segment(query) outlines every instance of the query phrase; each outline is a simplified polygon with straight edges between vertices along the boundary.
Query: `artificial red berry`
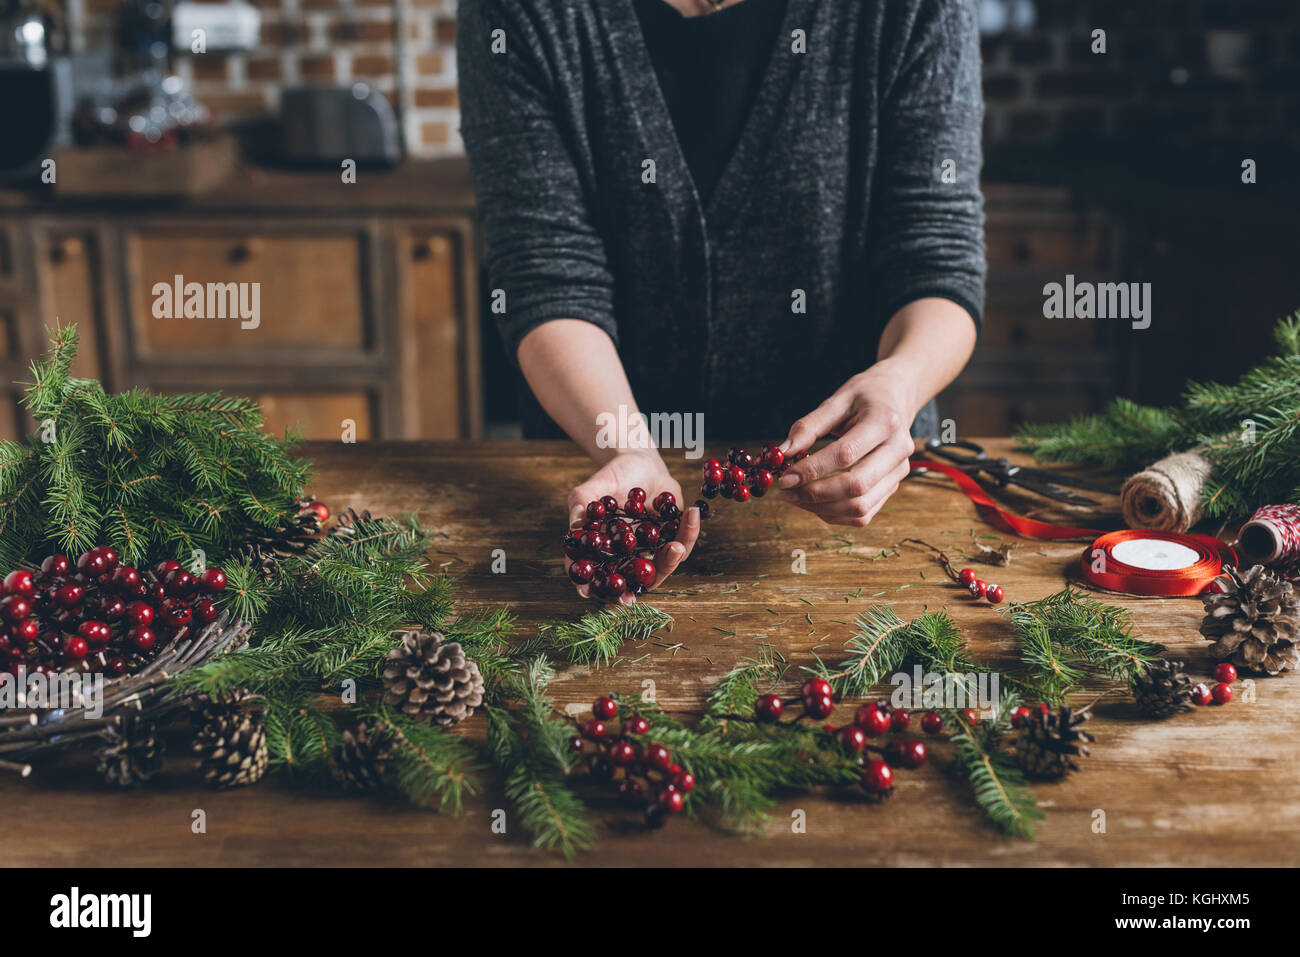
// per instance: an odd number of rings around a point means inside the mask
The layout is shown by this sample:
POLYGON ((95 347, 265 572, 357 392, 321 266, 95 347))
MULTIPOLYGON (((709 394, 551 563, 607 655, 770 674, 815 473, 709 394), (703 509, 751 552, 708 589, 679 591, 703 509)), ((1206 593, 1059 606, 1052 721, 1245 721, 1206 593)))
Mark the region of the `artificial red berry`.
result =
POLYGON ((927 756, 927 750, 925 745, 922 741, 915 739, 908 739, 901 742, 898 747, 899 761, 905 768, 916 769, 925 763, 927 756))
POLYGON ((979 599, 984 598, 987 592, 988 586, 983 580, 976 580, 967 587, 974 598, 979 599))
POLYGON ((576 753, 580 753, 583 751, 585 744, 584 739, 579 735, 575 735, 569 739, 569 748, 576 753))
POLYGON ((979 724, 979 716, 975 710, 967 708, 968 709, 961 709, 959 712, 966 723, 972 726, 979 724))
POLYGON ((1199 683, 1191 690, 1191 699, 1194 705, 1201 706, 1209 704, 1212 699, 1210 689, 1203 683, 1199 683))
POLYGON ((1225 593, 1225 586, 1219 579, 1215 579, 1202 590, 1206 593, 1215 594, 1221 594, 1225 593))
POLYGON ((907 730, 910 723, 910 713, 904 709, 900 708, 890 714, 890 728, 892 731, 899 732, 907 730))
POLYGON ((861 752, 866 748, 867 736, 861 727, 854 725, 848 725, 836 731, 836 737, 841 745, 854 752, 861 752))
POLYGON ((192 617, 192 612, 188 605, 178 599, 168 599, 163 603, 162 612, 162 620, 168 627, 178 630, 189 625, 192 617))
POLYGON ((781 717, 784 706, 783 700, 776 694, 769 693, 761 695, 757 700, 755 707, 756 715, 760 721, 775 722, 781 717))
POLYGON ((803 703, 805 710, 809 716, 818 719, 823 719, 833 712, 835 704, 833 694, 821 694, 803 698, 803 703))
POLYGON ((660 791, 657 797, 657 803, 667 814, 676 814, 682 811, 684 804, 684 794, 671 784, 660 791))
POLYGON ((1213 676, 1216 681, 1223 683, 1230 683, 1236 680, 1238 676, 1236 668, 1230 662, 1222 662, 1216 666, 1213 672, 1213 676))
POLYGON ((111 636, 110 628, 106 622, 91 620, 81 622, 77 630, 77 635, 84 639, 88 645, 98 648, 107 644, 111 636))
POLYGON ((32 612, 32 602, 27 598, 18 594, 9 594, 0 600, 0 616, 10 622, 18 622, 28 617, 32 612))
POLYGON ((660 529, 660 542, 664 543, 673 541, 679 532, 680 524, 678 520, 672 520, 664 523, 660 529))
POLYGON ((750 489, 744 485, 737 485, 733 490, 731 494, 732 500, 742 503, 749 500, 751 493, 750 489))
POLYGON ((766 445, 761 449, 761 462, 767 469, 776 469, 782 466, 785 458, 783 453, 778 446, 766 445))
POLYGON ((1012 726, 1018 728, 1024 725, 1031 717, 1031 713, 1029 709, 1023 706, 1019 706, 1012 710, 1010 717, 1012 726))
POLYGON ((658 546, 660 539, 660 531, 657 526, 647 523, 641 523, 636 530, 637 541, 642 547, 653 550, 658 546))
POLYGON ((1005 596, 1003 588, 997 584, 987 585, 985 597, 990 604, 997 604, 1003 601, 1005 596))
POLYGON ((130 566, 120 565, 112 572, 112 583, 120 588, 127 589, 133 589, 140 583, 141 579, 140 572, 135 568, 130 566))
POLYGON ((193 614, 203 623, 210 623, 216 620, 220 614, 219 608, 213 600, 205 597, 196 601, 192 607, 193 614))
POLYGON ((863 730, 867 737, 873 738, 885 733, 890 727, 891 717, 880 709, 876 703, 868 703, 859 707, 855 713, 854 723, 863 730))
POLYGON ((662 491, 653 499, 652 506, 656 512, 662 512, 667 505, 676 505, 676 499, 672 492, 662 491))
POLYGON ((604 519, 607 511, 603 503, 599 501, 592 501, 587 504, 585 514, 588 521, 604 519))
POLYGON ((622 732, 627 735, 641 735, 648 732, 648 723, 644 717, 639 716, 630 716, 624 719, 622 725, 622 732))
POLYGON ((109 545, 102 545, 93 550, 100 554, 106 565, 106 571, 111 572, 115 570, 119 565, 119 557, 117 552, 109 545))
POLYGON ((1215 685, 1210 693, 1215 704, 1221 705, 1226 704, 1232 700, 1233 694, 1233 690, 1230 684, 1221 682, 1215 685))
POLYGON ((669 752, 663 745, 651 743, 645 747, 643 758, 650 767, 663 771, 667 771, 673 763, 669 752))
POLYGON ((829 695, 833 693, 833 689, 828 680, 818 676, 814 676, 805 681, 801 688, 800 694, 804 698, 821 695, 829 695))
POLYGON ((595 574, 596 568, 593 562, 587 559, 579 559, 573 560, 568 573, 572 582, 578 585, 584 585, 590 583, 595 574))
POLYGON ((603 696, 596 699, 592 708, 593 715, 598 719, 607 721, 614 718, 618 712, 618 707, 616 702, 611 698, 607 696, 603 696))
POLYGON ((59 577, 66 576, 71 570, 71 564, 66 556, 59 554, 53 554, 43 559, 40 569, 42 574, 49 577, 59 577))
POLYGON ((609 572, 603 579, 601 591, 602 593, 601 597, 612 599, 616 599, 627 591, 627 580, 623 575, 617 572, 609 572))
POLYGON ((646 491, 642 488, 638 487, 634 487, 629 491, 628 496, 629 500, 635 500, 644 502, 647 496, 646 491))
POLYGON ((636 750, 630 742, 624 741, 616 741, 610 745, 609 752, 609 758, 611 762, 617 766, 625 766, 635 760, 636 754, 636 750))
POLYGON ((891 766, 883 760, 874 759, 867 762, 862 778, 861 785, 868 793, 878 795, 888 795, 893 789, 893 774, 891 766))
POLYGON ((772 485, 774 481, 773 473, 769 470, 760 468, 755 470, 749 474, 748 481, 748 486, 754 496, 762 497, 772 485))
POLYGON ((154 608, 145 602, 136 600, 127 605, 125 615, 128 622, 134 626, 143 626, 151 624, 155 616, 154 608))
POLYGON ((629 498, 624 505, 624 511, 629 517, 636 518, 642 518, 645 514, 645 504, 643 499, 639 499, 629 498))
POLYGON ((3 589, 5 594, 18 596, 30 599, 34 596, 36 590, 33 575, 28 571, 21 568, 8 573, 3 580, 3 589))
POLYGON ((691 772, 679 769, 672 773, 672 778, 670 783, 680 791, 683 795, 688 794, 695 788, 695 777, 691 772))
POLYGON ((582 732, 585 737, 595 740, 605 737, 607 730, 606 725, 601 720, 593 719, 585 723, 583 726, 582 732))
POLYGON ((168 595, 164 584, 160 581, 156 582, 146 583, 146 597, 159 604, 168 600, 168 595))
POLYGON ((13 624, 11 631, 14 639, 24 643, 29 643, 35 640, 39 636, 40 630, 40 626, 36 619, 32 618, 27 618, 13 624))
POLYGON ((625 531, 610 536, 611 540, 611 548, 614 553, 618 555, 630 555, 637 549, 637 540, 634 532, 630 528, 625 531))
POLYGON ((606 495, 601 497, 600 502, 604 507, 607 515, 613 515, 617 512, 618 504, 616 499, 611 495, 606 495))
POLYGON ((77 569, 88 577, 97 577, 109 571, 107 559, 98 549, 91 549, 80 556, 77 562, 77 569))
POLYGON ((199 587, 205 592, 212 594, 223 592, 227 585, 227 576, 223 569, 216 567, 209 567, 203 571, 198 580, 199 587))
POLYGON ((164 582, 168 595, 178 598, 185 598, 193 592, 196 583, 193 574, 180 567, 169 572, 165 578, 164 582))
POLYGON ((943 730, 943 721, 942 716, 937 712, 931 711, 922 716, 921 722, 921 726, 924 731, 929 734, 936 734, 943 730))
POLYGON ((711 468, 705 467, 702 478, 705 485, 718 486, 722 484, 726 476, 723 470, 719 465, 711 468))
POLYGON ((180 563, 172 559, 165 559, 157 564, 154 569, 155 577, 160 581, 165 580, 167 574, 173 570, 178 569, 182 567, 180 563))
POLYGON ((963 568, 958 575, 958 580, 960 584, 968 587, 976 581, 978 576, 975 570, 971 568, 963 568))
POLYGON ((127 670, 127 662, 120 656, 110 656, 105 663, 105 671, 112 676, 119 676, 125 674, 127 670))
POLYGON ((653 585, 657 577, 657 568, 653 562, 644 558, 638 557, 632 559, 625 567, 626 576, 630 581, 648 588, 653 585))
POLYGON ((90 650, 87 641, 82 637, 75 635, 70 635, 65 638, 62 646, 62 652, 66 657, 76 659, 84 659, 90 650))
POLYGON ((156 636, 152 629, 142 626, 137 626, 128 630, 126 634, 126 641, 134 648, 143 652, 149 651, 156 642, 156 636))

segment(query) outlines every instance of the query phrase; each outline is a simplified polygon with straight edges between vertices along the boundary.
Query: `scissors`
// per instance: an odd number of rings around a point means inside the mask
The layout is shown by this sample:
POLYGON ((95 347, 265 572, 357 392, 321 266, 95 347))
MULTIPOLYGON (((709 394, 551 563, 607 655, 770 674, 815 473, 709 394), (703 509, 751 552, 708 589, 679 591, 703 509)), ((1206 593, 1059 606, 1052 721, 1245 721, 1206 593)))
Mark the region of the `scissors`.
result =
POLYGON ((1012 464, 1007 457, 990 458, 983 447, 974 442, 964 441, 941 442, 937 439, 930 439, 925 446, 926 451, 951 461, 968 473, 984 472, 991 477, 998 487, 1014 484, 1061 502, 1077 505, 1096 505, 1098 501, 1062 487, 1066 485, 1105 494, 1118 494, 1112 489, 1086 479, 1012 464), (966 450, 970 455, 953 452, 954 448, 966 450))

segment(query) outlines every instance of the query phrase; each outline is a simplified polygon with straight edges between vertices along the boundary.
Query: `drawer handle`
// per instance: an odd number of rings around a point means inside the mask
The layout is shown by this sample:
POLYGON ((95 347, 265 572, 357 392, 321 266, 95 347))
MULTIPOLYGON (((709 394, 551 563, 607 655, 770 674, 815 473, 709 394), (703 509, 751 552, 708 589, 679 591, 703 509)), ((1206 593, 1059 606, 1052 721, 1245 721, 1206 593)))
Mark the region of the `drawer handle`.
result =
POLYGON ((252 258, 254 251, 254 244, 246 241, 241 241, 232 246, 228 252, 227 257, 229 262, 234 263, 240 263, 245 262, 252 258))
POLYGON ((424 261, 432 258, 433 252, 431 244, 427 240, 416 243, 413 247, 412 252, 412 256, 415 261, 424 261))
POLYGON ((1013 245, 1012 253, 1015 260, 1020 263, 1028 262, 1032 257, 1032 249, 1027 241, 1021 240, 1013 245))
POLYGON ((75 237, 64 237, 59 239, 51 246, 49 254, 50 260, 53 264, 60 264, 71 258, 80 254, 83 248, 81 240, 75 237))

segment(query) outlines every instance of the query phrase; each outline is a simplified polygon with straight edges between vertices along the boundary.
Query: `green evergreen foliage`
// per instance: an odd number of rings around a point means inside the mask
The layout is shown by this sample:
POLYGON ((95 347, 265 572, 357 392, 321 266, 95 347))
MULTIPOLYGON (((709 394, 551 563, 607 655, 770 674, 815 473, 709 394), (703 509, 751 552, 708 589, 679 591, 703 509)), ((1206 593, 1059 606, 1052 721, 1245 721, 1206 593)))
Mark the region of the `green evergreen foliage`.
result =
POLYGON ((1200 446, 1214 467, 1201 500, 1206 516, 1217 517, 1248 514, 1261 505, 1300 501, 1300 311, 1280 321, 1274 330, 1275 352, 1243 375, 1235 384, 1189 383, 1179 407, 1153 409, 1119 398, 1099 415, 1081 417, 1065 424, 1027 426, 1016 434, 1022 446, 1043 461, 1074 462, 1127 470, 1144 468, 1168 453, 1200 446))
POLYGON ((1032 840, 1035 835, 1035 822, 1043 818, 1045 813, 1038 807, 1034 792, 1015 763, 1002 746, 1003 739, 1010 727, 1010 713, 1021 703, 1015 694, 1002 694, 996 716, 972 727, 957 712, 945 711, 945 724, 957 729, 949 736, 955 747, 954 771, 969 782, 976 801, 990 822, 1006 834, 1032 840))
POLYGON ((97 544, 112 544, 125 561, 137 564, 163 557, 188 559, 194 549, 204 549, 209 562, 219 561, 256 526, 271 527, 296 513, 295 503, 309 478, 309 464, 292 457, 293 436, 278 440, 265 435, 260 410, 253 400, 210 393, 162 397, 137 389, 110 396, 97 381, 73 377, 70 369, 79 344, 75 325, 52 330, 52 348, 44 360, 35 363, 23 404, 39 425, 37 434, 26 442, 0 442, 0 564, 10 568, 57 550, 73 557, 97 544))
POLYGON ((671 631, 672 618, 645 603, 639 602, 633 605, 615 605, 598 612, 585 614, 576 622, 555 621, 544 623, 539 630, 539 636, 560 655, 571 662, 598 665, 608 665, 615 659, 623 644, 647 639, 655 632, 666 628, 671 631))
POLYGON ((1164 647, 1137 637, 1129 612, 1119 607, 1105 604, 1068 588, 1031 603, 1014 603, 1006 610, 1022 646, 1022 656, 1027 672, 1020 682, 1038 698, 1052 704, 1063 703, 1067 694, 1091 674, 1130 684, 1161 656, 1164 647))

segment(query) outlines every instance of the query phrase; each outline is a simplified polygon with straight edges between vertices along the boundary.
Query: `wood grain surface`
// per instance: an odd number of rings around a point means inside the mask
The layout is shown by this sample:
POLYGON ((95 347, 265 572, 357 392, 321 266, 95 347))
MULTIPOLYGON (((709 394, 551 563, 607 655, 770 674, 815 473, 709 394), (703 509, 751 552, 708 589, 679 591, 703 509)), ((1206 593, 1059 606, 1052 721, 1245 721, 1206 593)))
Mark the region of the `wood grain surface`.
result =
MULTIPOLYGON (((1033 865, 1100 866, 1282 865, 1300 863, 1300 767, 1289 739, 1299 712, 1300 678, 1256 680, 1253 700, 1206 708, 1159 723, 1142 720, 1126 694, 1104 698, 1090 727, 1098 739, 1082 773, 1036 789, 1046 815, 1035 842, 1003 838, 983 821, 965 786, 943 775, 947 746, 935 743, 930 764, 915 772, 901 772, 894 799, 877 805, 856 793, 800 795, 781 801, 763 837, 742 839, 679 818, 652 835, 619 825, 633 818, 614 807, 596 809, 600 845, 578 862, 599 865, 1033 865), (791 814, 806 811, 806 833, 792 833, 791 814), (1098 810, 1105 813, 1105 833, 1095 830, 1098 810)), ((978 660, 1006 667, 1018 655, 1010 628, 999 612, 965 597, 924 553, 894 547, 904 537, 920 537, 955 553, 1002 540, 945 479, 911 478, 866 530, 834 529, 772 497, 739 505, 725 502, 706 526, 695 555, 653 603, 677 619, 672 634, 634 648, 611 670, 564 669, 552 687, 560 704, 586 704, 608 689, 634 695, 652 681, 661 706, 685 716, 698 712, 718 677, 767 640, 797 666, 811 663, 810 650, 835 661, 855 614, 875 602, 891 602, 902 617, 945 606, 962 626, 978 660), (806 574, 792 573, 792 550, 806 553, 806 574)), ((200 788, 190 760, 178 756, 150 788, 122 795, 99 785, 82 757, 38 770, 31 779, 0 778, 0 799, 19 826, 0 830, 0 865, 409 865, 563 865, 561 856, 533 850, 517 827, 494 835, 489 815, 507 804, 489 774, 460 817, 440 816, 391 800, 324 795, 270 781, 237 792, 213 793, 200 788), (207 834, 191 834, 192 811, 206 811, 207 834)), ((564 579, 558 542, 565 526, 564 494, 591 470, 576 448, 562 443, 444 443, 309 445, 319 473, 314 491, 336 511, 352 506, 382 513, 415 512, 437 532, 431 562, 464 579, 460 593, 467 606, 510 603, 526 636, 545 617, 579 614, 585 608, 564 579), (506 549, 506 574, 491 574, 491 552, 506 549)), ((1141 634, 1186 659, 1193 677, 1209 679, 1208 644, 1196 632, 1202 609, 1196 600, 1127 600, 1141 634)), ((1009 599, 1032 600, 1060 589, 1082 546, 1024 541, 1009 568, 980 567, 1005 587, 1009 599)), ((1046 509, 1042 499, 1005 493, 1004 504, 1044 519, 1108 528, 1119 526, 1116 499, 1095 513, 1046 509)), ((678 459, 672 468, 688 489, 694 484, 698 463, 678 459)), ((830 721, 842 724, 855 704, 845 701, 830 721)), ((482 720, 471 720, 464 733, 480 737, 482 720)))

